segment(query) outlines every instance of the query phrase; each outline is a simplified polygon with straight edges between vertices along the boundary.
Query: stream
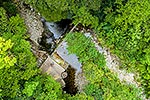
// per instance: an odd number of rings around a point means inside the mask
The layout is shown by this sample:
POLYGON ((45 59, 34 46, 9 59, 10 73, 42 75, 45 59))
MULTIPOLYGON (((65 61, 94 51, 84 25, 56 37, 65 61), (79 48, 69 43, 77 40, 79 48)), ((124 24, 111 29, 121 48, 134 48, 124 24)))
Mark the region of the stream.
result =
POLYGON ((82 64, 78 61, 78 57, 74 54, 69 54, 68 50, 67 49, 68 46, 66 41, 64 41, 62 37, 65 33, 67 31, 67 27, 68 28, 71 21, 67 19, 65 20, 63 20, 59 22, 46 22, 43 18, 42 21, 44 25, 48 30, 50 31, 46 33, 48 34, 45 34, 42 36, 40 44, 49 52, 49 48, 50 50, 54 48, 55 48, 55 51, 52 52, 55 52, 65 61, 73 68, 76 70, 76 75, 83 70, 81 68, 82 66, 82 64), (56 44, 55 40, 56 41, 62 41, 58 44, 56 44))
POLYGON ((46 52, 50 52, 50 56, 51 54, 50 50, 55 49, 55 51, 52 51, 53 53, 56 52, 57 54, 58 55, 73 68, 75 69, 76 73, 75 73, 76 75, 83 70, 81 69, 82 65, 78 60, 78 57, 74 54, 69 54, 68 49, 67 51, 68 46, 66 41, 62 40, 64 39, 62 38, 65 33, 66 33, 67 29, 68 28, 71 21, 67 19, 65 20, 63 20, 59 22, 47 22, 43 19, 42 18, 43 25, 50 31, 45 33, 47 34, 43 33, 45 34, 43 35, 39 44, 43 46, 43 48, 46 48, 44 49, 48 51, 46 52), (58 41, 62 41, 59 44, 55 42, 58 41))
MULTIPOLYGON (((82 64, 78 61, 78 57, 74 54, 69 54, 68 50, 67 49, 68 46, 66 41, 63 40, 63 37, 67 31, 68 28, 71 21, 67 19, 62 20, 59 22, 48 22, 44 19, 42 18, 41 20, 43 24, 47 31, 43 34, 41 39, 39 43, 42 47, 42 49, 48 52, 53 58, 54 54, 54 53, 70 65, 67 67, 65 67, 65 69, 68 75, 64 80, 66 85, 65 86, 63 89, 66 93, 68 93, 72 95, 75 95, 81 87, 77 87, 79 86, 79 83, 75 80, 81 80, 78 75, 80 72, 81 75, 82 71, 82 68, 81 70, 82 64), (60 41, 58 44, 57 41, 60 41), (78 79, 76 79, 77 77, 78 76, 78 79)), ((56 60, 55 57, 54 60, 56 60)), ((60 63, 59 60, 58 63, 60 63)), ((63 65, 62 67, 64 67, 63 65)))

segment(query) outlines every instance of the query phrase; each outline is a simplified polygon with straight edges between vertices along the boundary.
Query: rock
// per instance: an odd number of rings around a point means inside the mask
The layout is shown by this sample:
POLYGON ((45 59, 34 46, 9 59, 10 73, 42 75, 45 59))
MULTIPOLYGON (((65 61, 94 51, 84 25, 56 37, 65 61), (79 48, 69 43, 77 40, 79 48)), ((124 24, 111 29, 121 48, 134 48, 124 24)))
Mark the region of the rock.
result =
POLYGON ((40 19, 40 16, 34 11, 30 11, 32 10, 27 8, 23 5, 19 5, 21 6, 19 10, 20 10, 20 13, 25 22, 25 23, 27 27, 28 33, 30 33, 30 38, 34 43, 35 41, 36 45, 40 45, 38 43, 38 39, 42 37, 42 34, 44 30, 43 25, 40 19))
POLYGON ((83 90, 85 86, 89 83, 86 79, 86 78, 82 72, 78 73, 75 77, 75 85, 76 85, 79 92, 80 93, 85 92, 83 90))

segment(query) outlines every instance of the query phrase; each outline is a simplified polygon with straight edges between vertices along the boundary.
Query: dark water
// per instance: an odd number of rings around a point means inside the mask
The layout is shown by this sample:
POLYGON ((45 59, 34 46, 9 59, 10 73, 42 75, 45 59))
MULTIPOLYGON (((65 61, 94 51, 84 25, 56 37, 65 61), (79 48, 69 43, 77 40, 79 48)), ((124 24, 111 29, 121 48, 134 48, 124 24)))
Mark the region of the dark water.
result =
POLYGON ((47 31, 44 31, 43 35, 42 33, 42 37, 39 41, 41 51, 42 50, 46 51, 50 54, 54 51, 56 47, 56 42, 55 44, 54 38, 52 33, 47 31))
POLYGON ((78 91, 76 86, 75 85, 75 76, 76 70, 70 66, 69 66, 66 71, 68 74, 68 75, 64 80, 66 84, 66 86, 62 89, 65 91, 67 91, 65 92, 71 95, 75 95, 78 91))
POLYGON ((55 43, 56 40, 58 40, 62 39, 62 36, 67 32, 69 25, 71 22, 72 21, 68 19, 64 19, 58 22, 46 22, 46 21, 43 17, 41 20, 44 26, 45 30, 42 35, 42 37, 38 40, 40 41, 38 41, 41 47, 39 48, 42 50, 46 51, 50 54, 52 53, 58 44, 55 43))

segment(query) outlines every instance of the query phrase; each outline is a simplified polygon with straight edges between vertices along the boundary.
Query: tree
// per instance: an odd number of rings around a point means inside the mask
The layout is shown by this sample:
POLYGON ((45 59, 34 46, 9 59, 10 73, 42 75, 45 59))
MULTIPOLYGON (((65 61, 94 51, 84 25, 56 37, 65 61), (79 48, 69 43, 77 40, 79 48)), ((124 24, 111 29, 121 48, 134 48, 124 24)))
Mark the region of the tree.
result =
POLYGON ((45 75, 39 75, 37 76, 33 78, 32 78, 25 83, 24 86, 25 87, 23 91, 23 93, 27 95, 27 97, 32 98, 38 100, 47 100, 51 99, 53 100, 57 100, 62 98, 62 94, 61 85, 55 81, 52 77, 45 75))
POLYGON ((31 5, 39 12, 40 12, 41 15, 48 21, 60 21, 62 19, 66 19, 68 15, 68 11, 67 13, 68 8, 68 4, 67 0, 45 0, 47 1, 39 0, 25 0, 25 2, 31 5))
POLYGON ((150 67, 148 62, 149 62, 148 56, 150 56, 149 52, 146 50, 150 50, 149 44, 150 40, 150 36, 149 35, 150 31, 149 29, 150 25, 149 23, 150 17, 149 19, 150 14, 149 9, 150 11, 150 2, 148 1, 142 1, 134 0, 126 1, 126 3, 121 2, 121 0, 120 1, 116 1, 116 10, 112 11, 108 13, 107 14, 104 20, 106 21, 100 25, 102 26, 99 34, 100 41, 101 39, 104 43, 106 45, 110 48, 113 53, 117 54, 117 56, 121 59, 122 65, 123 63, 122 67, 129 70, 130 71, 139 72, 142 81, 141 81, 146 90, 145 93, 150 96, 149 90, 150 90, 149 82, 150 78, 148 74, 149 74, 149 67, 150 67))
POLYGON ((60 84, 58 83, 51 77, 50 76, 41 74, 39 69, 38 69, 35 56, 32 54, 31 50, 31 46, 29 42, 25 40, 27 36, 26 35, 26 27, 25 27, 23 19, 17 14, 16 16, 8 17, 7 16, 6 11, 2 8, 0 8, 1 12, 0 13, 0 21, 1 19, 0 26, 1 24, 0 28, 0 37, 0 81, 0 99, 4 99, 9 100, 7 99, 24 100, 34 99, 39 100, 48 100, 51 98, 54 100, 61 98, 62 91, 61 88, 60 84), (6 27, 2 26, 4 25, 8 27, 6 27))
POLYGON ((31 47, 29 43, 24 38, 26 30, 23 20, 24 19, 21 19, 19 15, 13 16, 10 18, 7 17, 6 12, 3 8, 0 8, 1 11, 0 16, 1 16, 0 19, 1 20, 0 25, 1 23, 0 30, 0 36, 4 37, 2 38, 0 38, 1 50, 0 58, 1 62, 0 67, 0 87, 2 91, 1 92, 2 96, 0 97, 13 98, 19 94, 20 94, 22 85, 24 84, 25 80, 27 80, 32 77, 38 73, 38 69, 36 67, 36 60, 32 53, 31 54, 30 47, 31 47), (12 42, 14 43, 11 43, 12 42))
POLYGON ((70 0, 45 0, 47 1, 39 0, 25 0, 26 3, 31 5, 48 21, 55 21, 53 22, 59 21, 63 19, 67 19, 68 18, 73 20, 74 24, 78 24, 79 23, 85 26, 89 26, 96 27, 98 26, 98 19, 97 17, 92 15, 91 13, 91 9, 93 11, 99 10, 99 9, 101 5, 101 0, 70 0))
POLYGON ((11 52, 9 50, 12 48, 13 44, 12 45, 11 40, 7 40, 7 41, 1 37, 0 38, 0 66, 1 64, 0 69, 6 68, 7 69, 8 68, 9 69, 12 65, 13 67, 16 62, 16 58, 12 56, 14 55, 11 55, 11 52))
POLYGON ((140 97, 139 90, 133 86, 122 83, 120 81, 114 73, 110 72, 110 70, 106 67, 105 63, 106 64, 104 57, 104 55, 100 54, 96 49, 94 43, 82 33, 76 32, 72 33, 67 34, 66 39, 66 40, 68 44, 68 49, 70 53, 76 54, 79 58, 79 60, 82 64, 82 68, 87 80, 89 81, 89 83, 86 87, 85 85, 84 93, 85 92, 87 96, 91 96, 95 98, 93 99, 100 100, 121 100, 122 98, 125 100, 140 100, 140 97))

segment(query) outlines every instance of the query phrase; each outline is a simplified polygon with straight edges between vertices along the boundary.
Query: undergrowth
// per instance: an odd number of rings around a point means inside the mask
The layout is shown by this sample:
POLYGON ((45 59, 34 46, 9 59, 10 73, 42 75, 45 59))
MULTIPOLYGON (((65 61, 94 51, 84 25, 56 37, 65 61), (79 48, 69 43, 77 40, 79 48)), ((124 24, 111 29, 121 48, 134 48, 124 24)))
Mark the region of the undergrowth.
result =
POLYGON ((90 81, 90 83, 85 87, 84 92, 88 95, 92 96, 97 100, 140 100, 139 90, 133 86, 131 85, 127 85, 123 83, 120 82, 120 81, 115 74, 109 71, 105 64, 106 64, 104 56, 97 51, 94 45, 90 39, 90 38, 85 37, 83 33, 75 32, 76 33, 71 33, 67 34, 66 39, 67 42, 69 46, 68 49, 70 53, 72 53, 76 54, 79 58, 80 62, 82 62, 83 66, 83 71, 88 81, 90 81))

